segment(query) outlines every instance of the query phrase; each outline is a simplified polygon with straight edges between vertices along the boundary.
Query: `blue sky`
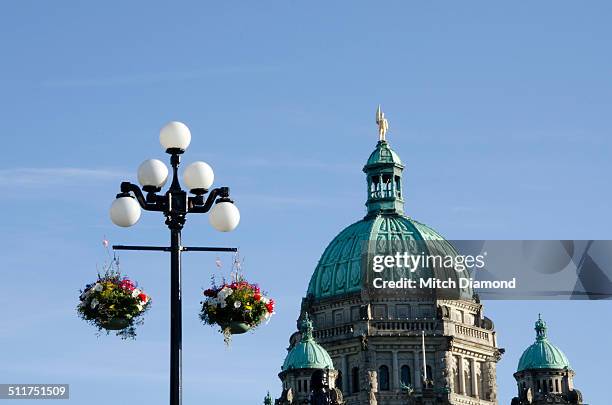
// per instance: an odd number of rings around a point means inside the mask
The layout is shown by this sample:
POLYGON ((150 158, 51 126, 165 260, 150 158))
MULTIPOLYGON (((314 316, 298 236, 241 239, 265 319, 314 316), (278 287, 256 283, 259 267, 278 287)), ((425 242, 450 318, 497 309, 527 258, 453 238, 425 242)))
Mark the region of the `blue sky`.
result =
MULTIPOLYGON (((184 403, 260 403, 267 390, 279 394, 278 374, 308 280, 326 244, 344 227, 364 215, 365 183, 361 169, 376 141, 375 106, 381 103, 390 122, 389 140, 405 163, 406 212, 451 239, 611 239, 610 203, 612 75, 610 2, 553 1, 497 4, 481 1, 467 2, 233 2, 161 4, 150 2, 18 2, 0 5, 0 101, 4 152, 0 168, 2 227, 0 250, 3 261, 0 289, 0 383, 71 383, 72 403, 106 404, 111 396, 118 403, 164 403, 167 397, 169 302, 168 257, 161 253, 122 253, 122 268, 153 296, 154 304, 135 342, 99 337, 74 314, 79 288, 91 280, 106 256, 100 241, 106 236, 112 243, 166 244, 168 237, 160 216, 146 212, 137 227, 121 230, 111 225, 106 213, 122 179, 135 180, 136 167, 145 158, 165 158, 158 142, 158 129, 170 119, 188 123, 194 137, 184 161, 205 160, 214 167, 217 185, 229 185, 242 213, 242 223, 234 234, 215 234, 204 215, 190 217, 183 238, 186 245, 238 245, 245 258, 245 275, 265 286, 279 304, 272 322, 251 335, 238 337, 227 351, 219 334, 197 321, 200 292, 215 269, 215 254, 186 253, 184 263, 184 403)), ((521 353, 534 339, 533 323, 541 311, 549 324, 551 339, 565 351, 577 373, 576 384, 590 404, 603 404, 608 393, 602 376, 612 357, 612 348, 602 343, 612 330, 607 320, 611 302, 497 302, 486 302, 486 314, 495 320, 500 345, 507 350, 497 372, 501 403, 508 403, 515 393, 513 373, 521 353)))

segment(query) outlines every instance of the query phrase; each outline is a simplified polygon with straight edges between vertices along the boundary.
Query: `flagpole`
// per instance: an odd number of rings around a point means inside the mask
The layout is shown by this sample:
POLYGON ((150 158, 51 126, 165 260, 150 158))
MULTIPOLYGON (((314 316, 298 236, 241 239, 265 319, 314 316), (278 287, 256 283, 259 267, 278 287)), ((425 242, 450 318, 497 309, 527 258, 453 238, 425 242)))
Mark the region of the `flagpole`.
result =
POLYGON ((426 389, 427 381, 427 376, 426 359, 425 346, 425 342, 424 329, 422 332, 422 345, 423 361, 423 365, 424 385, 426 389))

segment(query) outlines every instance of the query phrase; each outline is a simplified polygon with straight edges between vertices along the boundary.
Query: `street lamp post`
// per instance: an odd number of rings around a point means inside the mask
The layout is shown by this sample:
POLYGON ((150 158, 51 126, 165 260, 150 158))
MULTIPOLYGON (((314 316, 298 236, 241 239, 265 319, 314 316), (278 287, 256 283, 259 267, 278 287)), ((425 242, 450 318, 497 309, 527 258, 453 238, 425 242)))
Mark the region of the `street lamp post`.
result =
POLYGON ((111 206, 110 213, 111 219, 117 226, 126 227, 134 225, 140 218, 141 210, 162 212, 166 218, 165 223, 170 231, 170 247, 113 245, 114 250, 141 250, 170 252, 171 261, 171 286, 170 385, 170 405, 182 405, 182 321, 181 286, 181 253, 188 251, 214 251, 235 252, 237 248, 209 247, 186 247, 181 245, 181 232, 188 213, 206 213, 210 211, 209 219, 212 226, 222 232, 232 231, 239 223, 240 215, 229 195, 229 187, 209 188, 213 185, 214 175, 212 168, 204 162, 194 162, 184 170, 184 181, 190 192, 182 189, 179 181, 178 170, 181 156, 189 145, 191 138, 190 130, 181 122, 169 122, 160 132, 160 142, 170 157, 172 172, 172 181, 168 190, 162 195, 158 194, 168 178, 168 170, 161 160, 151 159, 143 162, 138 169, 138 180, 142 187, 128 182, 122 182, 120 192, 111 206))

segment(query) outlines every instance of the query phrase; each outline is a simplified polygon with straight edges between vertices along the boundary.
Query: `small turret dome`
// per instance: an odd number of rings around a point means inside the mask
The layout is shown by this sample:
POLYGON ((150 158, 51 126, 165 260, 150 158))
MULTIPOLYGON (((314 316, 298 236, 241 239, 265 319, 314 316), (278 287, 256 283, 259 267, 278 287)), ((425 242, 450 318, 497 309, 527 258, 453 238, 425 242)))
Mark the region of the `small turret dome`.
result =
POLYGON ((546 323, 540 317, 535 325, 536 335, 536 341, 524 351, 519 361, 517 372, 536 369, 570 369, 570 364, 565 354, 548 340, 546 323))
POLYGON ((292 348, 288 354, 282 366, 282 371, 297 369, 334 369, 333 363, 331 358, 327 351, 314 340, 313 335, 313 328, 312 323, 307 313, 306 313, 300 325, 300 331, 302 335, 301 341, 292 348))

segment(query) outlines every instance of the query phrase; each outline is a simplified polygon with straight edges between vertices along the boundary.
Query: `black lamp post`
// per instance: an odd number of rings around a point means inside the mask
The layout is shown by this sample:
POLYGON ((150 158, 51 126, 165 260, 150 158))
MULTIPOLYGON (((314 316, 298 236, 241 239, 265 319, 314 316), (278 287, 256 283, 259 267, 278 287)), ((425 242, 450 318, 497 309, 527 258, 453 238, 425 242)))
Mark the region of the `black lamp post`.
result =
POLYGON ((180 158, 190 143, 191 135, 188 128, 180 122, 171 122, 161 129, 160 140, 162 145, 171 156, 172 183, 164 195, 158 194, 168 178, 168 170, 162 162, 154 159, 143 162, 138 169, 138 178, 143 188, 128 182, 121 183, 121 191, 111 206, 110 215, 113 222, 118 226, 127 227, 134 225, 139 219, 141 210, 162 212, 166 218, 165 223, 170 230, 170 247, 113 245, 114 250, 141 250, 170 252, 171 260, 171 302, 170 405, 182 405, 182 321, 181 286, 181 253, 187 251, 211 251, 236 252, 237 248, 203 247, 186 247, 181 245, 181 232, 188 213, 206 213, 210 211, 210 223, 219 231, 227 232, 235 229, 241 216, 229 196, 229 187, 220 187, 209 190, 215 178, 212 169, 205 162, 194 162, 185 169, 184 178, 192 196, 179 185, 178 170, 180 158))

